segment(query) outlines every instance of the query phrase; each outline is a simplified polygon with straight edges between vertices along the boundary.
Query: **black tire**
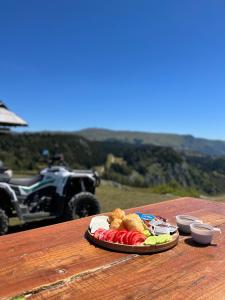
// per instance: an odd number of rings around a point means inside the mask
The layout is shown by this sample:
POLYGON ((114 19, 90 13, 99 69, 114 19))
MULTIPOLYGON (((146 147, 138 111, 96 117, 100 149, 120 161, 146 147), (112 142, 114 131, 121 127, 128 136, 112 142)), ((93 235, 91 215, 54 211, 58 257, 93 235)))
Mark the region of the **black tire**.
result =
POLYGON ((9 222, 8 217, 5 212, 4 210, 0 209, 0 235, 3 235, 7 233, 8 232, 8 228, 9 222))
POLYGON ((65 210, 65 215, 64 215, 66 220, 71 220, 80 218, 93 215, 100 213, 100 206, 98 201, 96 197, 92 194, 88 192, 81 192, 70 199, 65 210))

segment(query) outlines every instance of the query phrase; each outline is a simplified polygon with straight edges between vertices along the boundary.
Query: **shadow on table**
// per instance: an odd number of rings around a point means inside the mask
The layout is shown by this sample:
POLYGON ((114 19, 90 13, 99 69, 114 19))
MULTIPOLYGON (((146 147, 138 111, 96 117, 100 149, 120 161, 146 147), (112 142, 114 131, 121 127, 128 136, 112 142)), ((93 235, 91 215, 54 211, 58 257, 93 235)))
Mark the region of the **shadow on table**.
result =
POLYGON ((218 246, 216 245, 218 244, 209 244, 205 245, 199 244, 196 242, 190 237, 190 238, 185 239, 184 241, 187 245, 198 248, 214 247, 218 246))
POLYGON ((182 232, 179 230, 178 229, 179 233, 179 236, 182 237, 190 236, 190 233, 186 233, 182 232))

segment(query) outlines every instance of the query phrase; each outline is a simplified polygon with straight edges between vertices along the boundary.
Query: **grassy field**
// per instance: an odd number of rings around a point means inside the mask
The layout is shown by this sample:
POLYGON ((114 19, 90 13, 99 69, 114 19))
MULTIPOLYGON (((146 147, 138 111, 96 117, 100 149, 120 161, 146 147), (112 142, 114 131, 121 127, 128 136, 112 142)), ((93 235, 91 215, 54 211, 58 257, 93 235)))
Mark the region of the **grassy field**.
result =
MULTIPOLYGON (((178 196, 174 194, 167 194, 153 193, 152 188, 141 188, 129 187, 111 183, 103 180, 101 186, 96 189, 96 195, 100 202, 101 206, 101 212, 107 212, 111 211, 116 208, 119 207, 123 209, 145 205, 160 202, 185 196, 196 197, 196 198, 199 196, 190 195, 186 194, 178 196)), ((210 196, 201 196, 200 198, 213 201, 225 202, 225 194, 221 195, 215 196, 208 197, 210 196)))
MULTIPOLYGON (((118 207, 125 209, 164 201, 184 196, 194 196, 192 195, 182 195, 178 196, 174 194, 170 193, 162 193, 164 194, 157 193, 153 193, 152 188, 138 188, 125 186, 115 183, 108 181, 102 180, 101 184, 96 190, 96 196, 100 202, 101 208, 101 213, 108 212, 118 207)), ((9 232, 15 232, 23 230, 35 228, 52 224, 56 223, 54 220, 31 223, 21 227, 19 225, 20 223, 18 218, 11 218, 10 221, 11 228, 9 232)), ((206 197, 208 196, 200 197, 206 199, 216 201, 225 202, 225 195, 219 195, 215 197, 206 197)), ((21 176, 18 173, 17 176, 21 176)))
POLYGON ((101 206, 101 211, 106 212, 111 211, 116 208, 119 207, 123 209, 140 206, 163 201, 176 198, 178 197, 170 194, 166 194, 162 195, 154 193, 148 188, 138 188, 130 187, 119 185, 115 185, 112 183, 108 183, 103 181, 100 187, 97 188, 96 195, 100 202, 101 206))

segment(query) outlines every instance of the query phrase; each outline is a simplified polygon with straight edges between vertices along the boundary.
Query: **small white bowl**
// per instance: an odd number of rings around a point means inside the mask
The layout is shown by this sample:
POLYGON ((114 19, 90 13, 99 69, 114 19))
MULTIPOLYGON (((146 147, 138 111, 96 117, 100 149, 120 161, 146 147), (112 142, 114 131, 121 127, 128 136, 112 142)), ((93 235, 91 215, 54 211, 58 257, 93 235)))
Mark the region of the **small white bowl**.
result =
POLYGON ((202 223, 202 221, 195 217, 188 215, 177 215, 176 218, 177 225, 179 230, 185 233, 191 233, 190 224, 195 223, 202 223))
POLYGON ((218 232, 221 233, 221 230, 218 228, 214 228, 213 226, 206 224, 192 223, 190 226, 191 230, 191 234, 194 241, 200 244, 209 244, 211 243, 213 238, 214 232, 218 232))

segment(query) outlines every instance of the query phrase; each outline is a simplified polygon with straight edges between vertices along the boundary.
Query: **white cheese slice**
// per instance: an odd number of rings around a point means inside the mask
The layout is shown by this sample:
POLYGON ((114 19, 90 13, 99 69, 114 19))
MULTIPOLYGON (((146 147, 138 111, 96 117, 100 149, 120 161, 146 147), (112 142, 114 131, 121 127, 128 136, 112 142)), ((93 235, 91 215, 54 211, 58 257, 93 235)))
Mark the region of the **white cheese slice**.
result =
POLYGON ((98 229, 101 228, 108 230, 109 228, 108 217, 106 216, 97 216, 92 218, 89 226, 92 234, 93 233, 98 229))

